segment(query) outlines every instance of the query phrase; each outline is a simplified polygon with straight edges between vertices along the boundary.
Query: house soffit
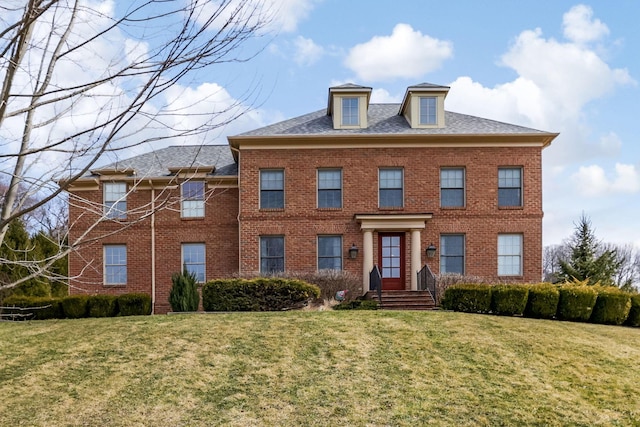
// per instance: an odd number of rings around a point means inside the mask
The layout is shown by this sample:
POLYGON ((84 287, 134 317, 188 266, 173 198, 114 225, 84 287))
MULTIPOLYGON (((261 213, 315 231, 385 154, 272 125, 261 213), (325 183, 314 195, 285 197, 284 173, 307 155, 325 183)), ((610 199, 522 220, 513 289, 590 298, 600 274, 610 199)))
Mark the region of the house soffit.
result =
POLYGON ((422 214, 356 214, 354 217, 357 222, 360 223, 362 231, 363 230, 396 231, 394 230, 403 231, 418 229, 424 229, 426 226, 426 221, 432 218, 433 214, 428 213, 422 214))

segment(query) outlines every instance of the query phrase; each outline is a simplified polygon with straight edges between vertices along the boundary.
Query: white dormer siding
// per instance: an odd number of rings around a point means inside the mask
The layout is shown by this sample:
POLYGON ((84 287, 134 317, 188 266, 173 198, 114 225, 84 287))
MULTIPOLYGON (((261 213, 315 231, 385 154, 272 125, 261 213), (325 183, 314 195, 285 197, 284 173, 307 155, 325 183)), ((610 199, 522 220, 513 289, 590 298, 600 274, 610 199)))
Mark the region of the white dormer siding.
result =
POLYGON ((367 115, 372 88, 350 84, 346 84, 339 86, 329 88, 329 95, 327 111, 327 115, 332 116, 333 129, 362 129, 367 128, 368 124, 367 115))
POLYGON ((449 90, 449 87, 430 84, 428 83, 423 83, 418 85, 408 87, 400 108, 399 114, 404 116, 407 121, 412 128, 444 128, 445 124, 444 101, 449 90))

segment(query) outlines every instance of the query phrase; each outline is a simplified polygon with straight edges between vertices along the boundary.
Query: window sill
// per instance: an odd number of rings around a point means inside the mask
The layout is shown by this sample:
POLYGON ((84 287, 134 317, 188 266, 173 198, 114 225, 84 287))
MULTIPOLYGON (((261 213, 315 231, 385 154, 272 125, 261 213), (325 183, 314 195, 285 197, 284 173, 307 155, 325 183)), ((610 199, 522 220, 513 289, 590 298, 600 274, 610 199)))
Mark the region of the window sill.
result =
POLYGON ((523 210, 524 208, 524 206, 498 206, 498 209, 501 210, 523 210))
POLYGON ((344 209, 341 207, 318 207, 317 210, 320 211, 341 211, 344 209))
POLYGON ((378 210, 381 211, 402 211, 406 208, 402 207, 379 207, 378 210))
POLYGON ((522 275, 507 275, 501 276, 503 275, 498 275, 498 278, 501 280, 505 280, 520 279, 520 280, 524 278, 524 276, 522 275))
POLYGON ((181 220, 186 221, 201 221, 205 219, 205 217, 203 216, 199 217, 181 217, 181 220))
POLYGON ((126 284, 105 284, 107 283, 103 284, 103 287, 108 288, 123 288, 127 286, 126 284))
POLYGON ((285 209, 283 208, 261 208, 260 207, 259 212, 284 212, 285 209))
POLYGON ((440 209, 443 210, 464 210, 468 207, 464 206, 441 206, 440 209))

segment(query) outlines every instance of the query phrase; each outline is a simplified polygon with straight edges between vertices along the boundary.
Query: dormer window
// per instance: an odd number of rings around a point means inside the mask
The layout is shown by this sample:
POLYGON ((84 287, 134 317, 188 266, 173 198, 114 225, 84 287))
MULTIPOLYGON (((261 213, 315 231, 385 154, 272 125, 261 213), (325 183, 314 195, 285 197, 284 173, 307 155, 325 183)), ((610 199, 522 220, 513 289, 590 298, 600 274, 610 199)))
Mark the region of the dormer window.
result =
POLYGON ((419 97, 419 110, 420 124, 423 125, 437 125, 437 97, 419 97))
POLYGON ((342 126, 359 126, 359 99, 356 97, 343 97, 342 100, 342 126))
POLYGON ((367 115, 370 97, 372 88, 349 83, 343 85, 329 88, 329 96, 327 109, 327 113, 332 119, 334 129, 347 129, 351 130, 368 128, 367 115))
POLYGON ((428 83, 423 83, 417 85, 408 87, 400 107, 398 114, 404 116, 411 128, 445 128, 445 122, 444 101, 448 93, 449 87, 436 85, 428 83))

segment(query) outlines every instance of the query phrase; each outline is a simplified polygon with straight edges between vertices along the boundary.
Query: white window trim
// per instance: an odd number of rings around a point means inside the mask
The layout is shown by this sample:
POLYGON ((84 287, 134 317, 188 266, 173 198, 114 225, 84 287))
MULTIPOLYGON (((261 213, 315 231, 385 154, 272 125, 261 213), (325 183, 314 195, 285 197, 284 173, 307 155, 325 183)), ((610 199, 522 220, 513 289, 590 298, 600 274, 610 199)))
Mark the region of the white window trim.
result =
POLYGON ((266 168, 264 169, 259 169, 258 178, 259 178, 258 187, 258 210, 283 210, 286 205, 286 174, 284 168, 266 168), (262 171, 267 172, 272 171, 270 172, 277 171, 282 172, 282 186, 283 200, 282 207, 276 208, 265 207, 264 209, 262 206, 262 171))
POLYGON ((103 185, 103 214, 105 218, 117 220, 126 219, 127 213, 127 186, 126 182, 116 181, 112 182, 105 182, 103 185), (124 191, 120 197, 114 200, 107 200, 107 190, 109 186, 116 186, 114 185, 124 186, 124 191), (117 207, 117 202, 125 201, 125 210, 121 211, 117 209, 113 210, 113 206, 110 208, 107 207, 107 203, 110 202, 114 203, 117 207), (119 212, 121 214, 112 215, 119 212))
POLYGON ((343 181, 343 172, 342 168, 323 167, 317 169, 316 178, 316 207, 319 209, 326 209, 330 210, 342 209, 344 205, 343 194, 344 196, 343 181), (319 207, 319 195, 321 190, 320 187, 320 171, 340 171, 340 207, 319 207))
POLYGON ((449 209, 457 209, 466 208, 466 192, 467 188, 466 181, 466 167, 456 167, 454 166, 450 167, 440 167, 440 183, 439 187, 440 193, 440 208, 449 209), (462 186, 463 194, 463 204, 460 206, 442 206, 442 189, 443 191, 442 182, 442 170, 462 170, 463 188, 462 186))
POLYGON ((515 170, 520 170, 520 205, 500 205, 498 198, 497 203, 499 208, 519 208, 524 207, 524 168, 521 166, 498 166, 498 184, 497 189, 499 194, 500 188, 516 188, 514 187, 500 187, 499 182, 499 170, 506 170, 510 169, 515 170))
MULTIPOLYGON (((465 275, 466 273, 466 263, 467 259, 466 250, 466 234, 464 233, 444 233, 440 235, 440 245, 442 249, 442 237, 445 236, 462 236, 463 240, 463 249, 462 258, 463 258, 462 273, 460 274, 465 275)), ((439 268, 440 270, 442 265, 441 260, 443 256, 441 252, 438 262, 439 260, 439 268)), ((439 272, 442 274, 442 271, 439 272)), ((455 273, 453 274, 457 274, 459 273, 455 273)), ((446 274, 448 273, 443 273, 446 274)))
POLYGON ((273 238, 275 237, 282 238, 283 246, 282 256, 283 262, 283 267, 282 272, 286 272, 286 240, 284 235, 280 234, 276 234, 272 235, 260 235, 258 241, 258 254, 259 270, 262 275, 264 273, 269 274, 262 271, 262 238, 273 238))
POLYGON ((404 168, 400 167, 379 167, 378 170, 378 209, 401 209, 405 207, 404 203, 405 195, 404 168), (380 172, 383 170, 401 170, 402 186, 402 198, 400 206, 388 206, 382 207, 380 203, 381 183, 380 172))
POLYGON ((523 270, 524 246, 524 238, 523 234, 519 233, 499 233, 497 241, 497 273, 499 277, 521 277, 524 275, 523 270), (518 236, 520 245, 519 264, 519 274, 500 274, 500 256, 517 256, 509 254, 500 255, 500 236, 518 236))
POLYGON ((108 264, 110 265, 117 266, 124 265, 128 282, 129 278, 128 265, 128 253, 126 244, 103 244, 103 286, 111 287, 126 286, 127 282, 121 283, 107 283, 107 247, 124 247, 125 253, 125 264, 108 264))
POLYGON ((434 127, 438 125, 439 120, 438 96, 418 96, 418 122, 420 126, 430 127, 434 127), (421 121, 422 115, 422 99, 433 99, 435 104, 434 106, 435 112, 435 119, 433 123, 424 123, 421 121))
POLYGON ((204 277, 202 281, 198 280, 198 283, 202 283, 206 282, 207 275, 206 273, 207 269, 206 244, 203 242, 182 242, 181 245, 181 261, 180 272, 184 271, 185 266, 184 251, 186 245, 201 245, 203 248, 203 259, 204 257, 203 268, 204 266, 203 273, 204 277))
POLYGON ((340 128, 359 128, 361 125, 361 107, 360 96, 341 96, 340 99, 340 128), (357 123, 353 124, 353 123, 346 124, 344 118, 345 120, 344 101, 347 100, 355 100, 357 108, 356 116, 357 118, 357 123))
MULTIPOLYGON (((340 251, 341 267, 339 271, 344 271, 344 239, 342 235, 328 234, 322 234, 317 236, 316 241, 316 270, 320 271, 319 263, 320 259, 320 253, 319 255, 320 249, 319 244, 320 238, 325 237, 325 238, 330 237, 340 238, 340 251)), ((330 257, 333 258, 335 257, 330 257)), ((325 270, 327 269, 322 269, 325 270)))
POLYGON ((180 184, 180 208, 181 218, 204 218, 206 211, 206 202, 205 204, 206 196, 206 190, 207 190, 205 181, 197 180, 189 180, 191 181, 186 181, 180 184), (183 194, 183 185, 189 183, 193 183, 198 182, 202 183, 203 187, 203 193, 201 203, 202 201, 202 215, 185 215, 185 211, 184 202, 187 201, 200 201, 200 199, 186 199, 183 194))

